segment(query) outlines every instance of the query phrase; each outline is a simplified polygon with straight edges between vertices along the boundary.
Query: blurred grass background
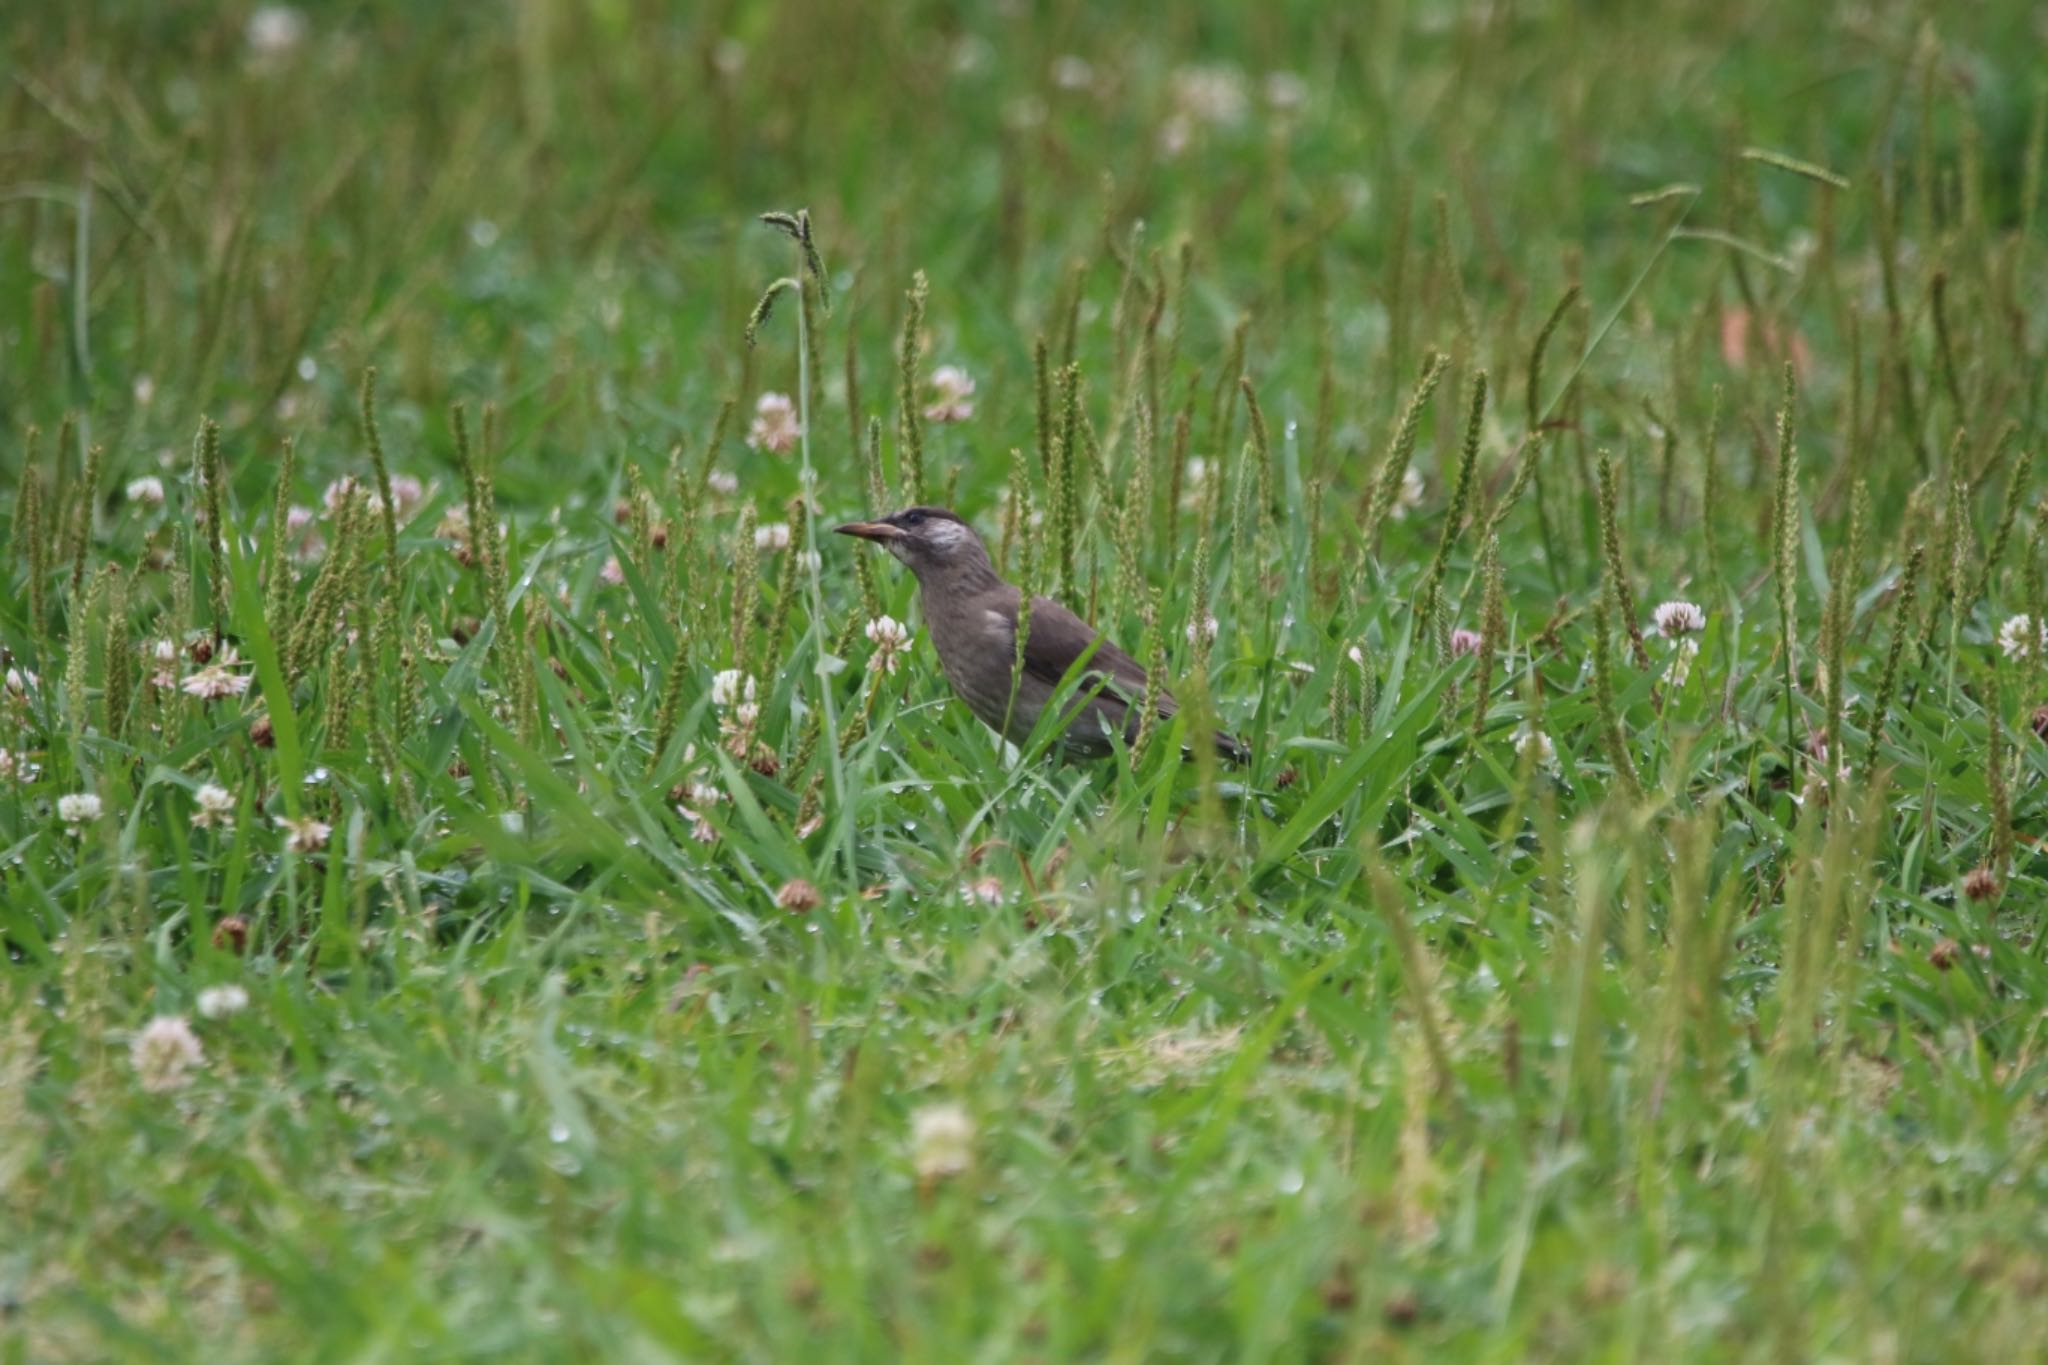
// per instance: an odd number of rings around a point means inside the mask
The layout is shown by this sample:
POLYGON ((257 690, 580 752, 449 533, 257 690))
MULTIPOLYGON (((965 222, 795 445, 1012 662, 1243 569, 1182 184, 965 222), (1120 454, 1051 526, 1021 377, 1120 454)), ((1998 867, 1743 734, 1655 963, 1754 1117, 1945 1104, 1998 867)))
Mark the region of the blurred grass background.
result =
POLYGON ((0 486, 12 512, 0 641, 17 673, 2 707, 0 1339, 8 1359, 701 1359, 2028 1358, 2043 1330, 2040 656, 2000 625, 2048 606, 2040 509, 2042 12, 2024 4, 1309 5, 325 4, 296 9, 29 1, 0 20, 0 486), (905 496, 898 342, 914 272, 929 279, 921 355, 976 377, 973 418, 924 428, 926 479, 1046 585, 1063 512, 1041 458, 1035 347, 1084 375, 1073 596, 1143 658, 1156 648, 1260 754, 1244 772, 1203 772, 1167 743, 1092 769, 1015 760, 950 701, 922 635, 898 675, 867 668, 866 617, 916 618, 908 576, 823 542, 816 618, 795 558, 750 531, 786 519, 809 459, 825 526, 905 496), (744 441, 759 396, 799 391, 794 301, 746 347, 746 319, 792 253, 756 216, 808 207, 830 280, 806 457, 744 441), (1364 536, 1395 423, 1432 354, 1447 376, 1419 428, 1419 495, 1364 536), (189 1018, 206 1058, 179 1089, 145 1090, 130 1041, 154 1017, 189 1018), (330 481, 389 472, 425 485, 402 525, 318 515, 330 481), (151 682, 164 638, 182 679, 232 642, 250 691, 212 704, 151 682), (759 749, 722 749, 715 673, 759 675, 759 749), (350 573, 326 596, 272 507, 304 506, 350 573), (485 543, 436 522, 485 496, 504 530, 502 601, 485 543), (1651 628, 1665 597, 1705 607, 1696 659, 1651 628), (373 365, 387 471, 373 471, 359 391, 373 365), (205 782, 233 795, 234 830, 192 823, 205 782), (221 423, 218 486, 192 451, 203 417, 221 423), (326 848, 289 848, 279 819, 330 823, 326 848), (199 992, 233 983, 249 1007, 208 1018, 199 992), (1599 452, 1619 471, 1604 538, 1599 452), (1271 432, 1258 454, 1240 375, 1271 432), (1492 398, 1464 443, 1480 370, 1492 398))

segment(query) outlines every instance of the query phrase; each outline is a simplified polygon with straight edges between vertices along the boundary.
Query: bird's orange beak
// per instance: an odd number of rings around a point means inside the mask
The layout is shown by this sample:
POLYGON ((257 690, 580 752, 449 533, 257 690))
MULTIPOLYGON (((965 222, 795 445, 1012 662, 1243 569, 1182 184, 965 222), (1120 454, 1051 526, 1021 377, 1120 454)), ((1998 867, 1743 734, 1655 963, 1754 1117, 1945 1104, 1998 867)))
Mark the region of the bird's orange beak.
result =
POLYGON ((887 522, 852 522, 835 527, 835 533, 848 535, 871 540, 882 541, 900 538, 905 534, 901 529, 887 522))

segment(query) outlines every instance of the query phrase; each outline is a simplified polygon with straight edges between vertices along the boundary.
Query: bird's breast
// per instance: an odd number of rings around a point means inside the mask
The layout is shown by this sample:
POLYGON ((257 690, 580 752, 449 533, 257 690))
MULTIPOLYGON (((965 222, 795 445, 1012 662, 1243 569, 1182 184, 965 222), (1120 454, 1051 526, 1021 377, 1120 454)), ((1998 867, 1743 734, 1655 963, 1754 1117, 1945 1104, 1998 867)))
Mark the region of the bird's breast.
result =
POLYGON ((1000 609, 966 604, 949 604, 936 611, 928 595, 925 602, 927 624, 944 672, 954 693, 987 725, 1014 738, 1029 732, 1043 698, 1024 695, 1032 689, 1012 687, 1016 675, 1015 632, 1011 617, 1000 609))

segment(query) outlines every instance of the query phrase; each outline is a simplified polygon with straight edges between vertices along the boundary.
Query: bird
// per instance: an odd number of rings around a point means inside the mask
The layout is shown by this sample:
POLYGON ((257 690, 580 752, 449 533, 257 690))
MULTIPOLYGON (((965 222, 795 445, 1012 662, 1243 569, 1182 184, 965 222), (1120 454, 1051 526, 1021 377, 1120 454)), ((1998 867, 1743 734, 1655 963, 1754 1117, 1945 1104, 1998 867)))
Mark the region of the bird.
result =
MULTIPOLYGON (((1067 750, 1085 758, 1113 752, 1112 735, 1120 733, 1127 745, 1138 735, 1149 679, 1144 666, 1068 608, 1045 596, 1031 597, 1020 674, 1016 637, 1023 593, 999 575, 978 533, 956 513, 936 506, 914 506, 881 518, 836 526, 836 533, 876 542, 909 567, 919 582, 924 617, 943 670, 954 692, 983 724, 1022 746, 1068 671, 1086 655, 1078 687, 1063 704, 1074 713, 1060 738, 1067 750)), ((1249 750, 1237 739, 1218 729, 1213 740, 1219 755, 1235 763, 1249 758, 1249 750)), ((1163 686, 1156 690, 1156 713, 1161 719, 1174 715, 1179 704, 1163 686)))

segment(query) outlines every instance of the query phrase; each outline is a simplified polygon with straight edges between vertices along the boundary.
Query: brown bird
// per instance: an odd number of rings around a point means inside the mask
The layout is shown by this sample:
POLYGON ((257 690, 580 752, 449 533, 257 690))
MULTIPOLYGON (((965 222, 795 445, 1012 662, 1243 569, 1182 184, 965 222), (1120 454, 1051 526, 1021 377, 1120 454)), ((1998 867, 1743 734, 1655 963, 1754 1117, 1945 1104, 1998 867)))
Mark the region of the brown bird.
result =
MULTIPOLYGON (((1086 654, 1087 662, 1076 689, 1063 704, 1073 713, 1062 738, 1069 749, 1091 757, 1111 752, 1111 735, 1120 733, 1127 744, 1137 736, 1148 679, 1145 668, 1066 607, 1044 596, 1032 597, 1020 673, 1016 668, 1016 635, 1022 593, 999 576, 977 532, 952 511, 933 507, 913 507, 878 520, 840 525, 836 532, 878 542, 913 571, 920 584, 923 613, 941 663, 954 692, 980 720, 1014 742, 1023 744, 1070 668, 1086 654)), ((1219 730, 1214 737, 1218 753, 1235 762, 1249 757, 1245 745, 1219 730)), ((1163 686, 1157 696, 1157 715, 1170 718, 1178 705, 1163 686)))

